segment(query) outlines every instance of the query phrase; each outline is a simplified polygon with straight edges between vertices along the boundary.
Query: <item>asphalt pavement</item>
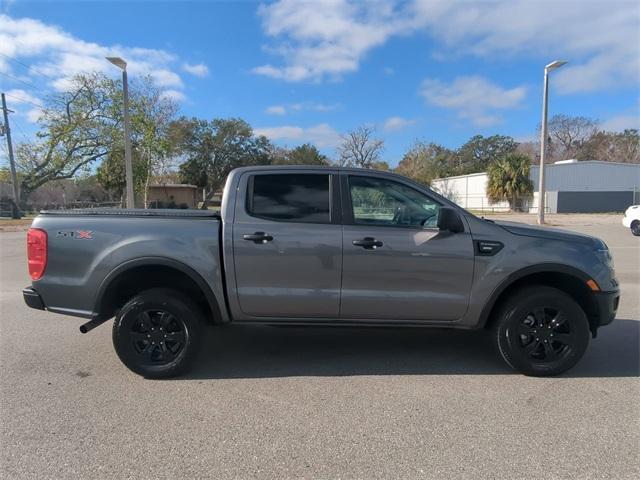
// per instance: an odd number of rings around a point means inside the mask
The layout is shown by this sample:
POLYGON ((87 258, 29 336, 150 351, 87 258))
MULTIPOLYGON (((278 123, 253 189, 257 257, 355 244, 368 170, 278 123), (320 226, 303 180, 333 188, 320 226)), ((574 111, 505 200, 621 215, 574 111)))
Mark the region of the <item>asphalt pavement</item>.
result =
POLYGON ((392 329, 233 327, 208 329, 206 345, 191 375, 168 381, 147 381, 129 372, 118 360, 111 345, 111 321, 84 336, 77 331, 81 320, 26 308, 20 290, 28 284, 24 232, 0 232, 0 477, 8 479, 343 478, 510 478, 534 479, 640 478, 640 241, 619 224, 619 218, 593 222, 587 218, 569 228, 602 237, 612 249, 623 294, 617 321, 600 331, 582 361, 571 371, 556 378, 528 378, 511 371, 494 352, 486 335, 480 332, 392 329))

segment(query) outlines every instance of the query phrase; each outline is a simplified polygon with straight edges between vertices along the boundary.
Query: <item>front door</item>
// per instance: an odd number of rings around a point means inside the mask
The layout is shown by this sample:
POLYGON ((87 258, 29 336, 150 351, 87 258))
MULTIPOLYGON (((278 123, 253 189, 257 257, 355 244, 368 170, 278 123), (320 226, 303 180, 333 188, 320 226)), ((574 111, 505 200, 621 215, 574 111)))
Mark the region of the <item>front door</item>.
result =
POLYGON ((344 195, 347 203, 344 214, 343 249, 343 270, 340 318, 345 319, 379 319, 452 321, 461 317, 467 310, 473 273, 474 254, 471 236, 468 231, 461 233, 440 232, 436 225, 438 210, 441 206, 436 199, 410 185, 378 176, 362 174, 349 174, 342 177, 344 195))
POLYGON ((322 173, 286 173, 258 172, 243 178, 237 199, 233 229, 233 248, 237 301, 244 317, 337 318, 339 311, 340 283, 342 252, 342 230, 332 196, 337 189, 338 178, 326 171, 322 173))

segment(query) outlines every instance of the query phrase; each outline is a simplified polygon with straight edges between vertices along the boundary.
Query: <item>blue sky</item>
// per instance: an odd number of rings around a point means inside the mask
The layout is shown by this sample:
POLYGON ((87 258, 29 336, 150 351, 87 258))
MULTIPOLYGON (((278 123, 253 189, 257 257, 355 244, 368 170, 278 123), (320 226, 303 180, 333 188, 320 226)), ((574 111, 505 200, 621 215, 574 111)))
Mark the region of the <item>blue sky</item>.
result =
POLYGON ((383 158, 394 166, 417 138, 456 147, 473 135, 507 134, 523 140, 532 137, 540 120, 543 65, 559 57, 571 63, 551 75, 550 112, 596 117, 606 129, 638 128, 640 121, 640 2, 557 2, 535 1, 455 2, 427 1, 393 2, 299 2, 286 0, 274 2, 44 2, 0 0, 0 89, 8 93, 16 143, 32 135, 41 99, 63 87, 65 75, 95 69, 117 76, 118 72, 103 59, 105 55, 121 55, 129 61, 130 76, 151 74, 162 89, 180 103, 182 113, 206 118, 240 116, 279 144, 292 146, 311 141, 332 157, 340 134, 363 124, 374 126, 387 145, 383 158))

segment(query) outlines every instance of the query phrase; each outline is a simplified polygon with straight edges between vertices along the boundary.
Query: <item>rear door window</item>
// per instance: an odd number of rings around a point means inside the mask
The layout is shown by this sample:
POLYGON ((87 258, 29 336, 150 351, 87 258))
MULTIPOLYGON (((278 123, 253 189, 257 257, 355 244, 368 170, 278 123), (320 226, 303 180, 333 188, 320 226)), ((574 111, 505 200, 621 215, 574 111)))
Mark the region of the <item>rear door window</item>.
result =
POLYGON ((312 223, 330 223, 331 219, 330 192, 330 175, 326 174, 263 174, 250 177, 247 201, 247 210, 250 215, 269 220, 285 222, 312 223))

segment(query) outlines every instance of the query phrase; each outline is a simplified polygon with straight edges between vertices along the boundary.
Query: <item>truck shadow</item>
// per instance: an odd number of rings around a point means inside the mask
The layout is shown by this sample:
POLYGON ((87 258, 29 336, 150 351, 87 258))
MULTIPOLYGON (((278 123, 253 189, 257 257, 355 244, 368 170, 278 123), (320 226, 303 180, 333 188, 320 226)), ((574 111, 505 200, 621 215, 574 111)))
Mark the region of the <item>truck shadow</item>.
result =
MULTIPOLYGON (((263 378, 298 376, 408 375, 483 375, 516 373, 507 367, 492 347, 491 339, 487 332, 397 328, 360 328, 235 326, 207 329, 203 343, 203 350, 187 379, 263 378)), ((640 320, 616 320, 612 325, 602 328, 579 364, 561 377, 629 377, 640 376, 640 320)))

